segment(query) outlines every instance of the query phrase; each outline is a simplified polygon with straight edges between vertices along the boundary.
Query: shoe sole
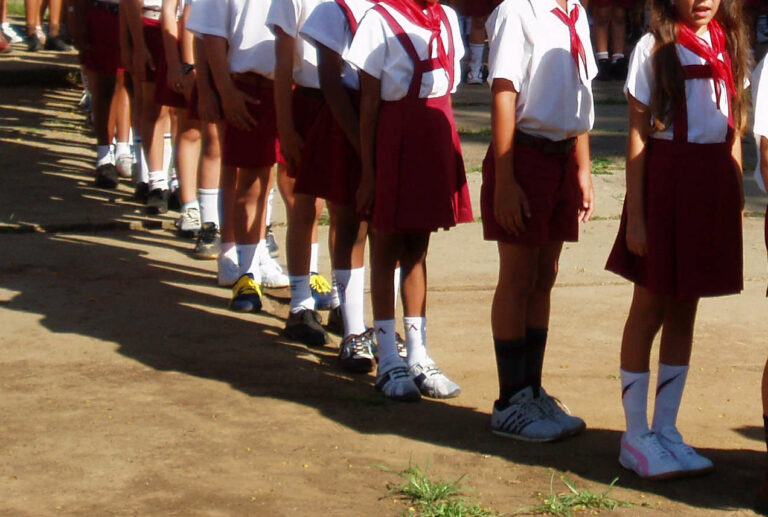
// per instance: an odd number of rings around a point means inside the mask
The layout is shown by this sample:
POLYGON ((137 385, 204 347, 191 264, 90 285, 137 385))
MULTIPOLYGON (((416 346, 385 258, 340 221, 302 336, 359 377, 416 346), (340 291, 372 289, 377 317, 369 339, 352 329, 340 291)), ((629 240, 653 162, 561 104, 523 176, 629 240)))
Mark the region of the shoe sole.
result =
POLYGON ((263 288, 272 289, 282 289, 287 288, 291 285, 289 283, 283 284, 269 284, 265 282, 262 279, 262 286, 263 288))
POLYGON ((203 260, 213 260, 218 258, 219 253, 217 252, 213 253, 209 252, 193 251, 191 256, 196 259, 203 260))
POLYGON ((653 481, 662 481, 679 479, 687 476, 688 474, 684 471, 673 471, 652 476, 644 476, 637 472, 633 466, 629 462, 625 462, 621 456, 619 458, 619 464, 625 469, 633 472, 642 479, 653 481))
POLYGON ((389 396, 383 393, 383 391, 379 390, 382 395, 388 399, 393 401, 400 402, 416 402, 420 401, 422 397, 420 393, 410 394, 398 396, 389 396))
POLYGON ((548 437, 542 438, 528 437, 495 429, 492 429, 492 433, 502 437, 530 443, 551 443, 556 442, 562 440, 564 436, 562 434, 555 437, 548 437))
POLYGON ((292 328, 285 328, 282 332, 283 336, 311 347, 321 347, 327 344, 329 341, 327 334, 323 333, 322 336, 316 333, 308 334, 301 330, 295 330, 292 328))
POLYGON ((448 394, 442 394, 444 395, 429 392, 425 391, 421 391, 422 396, 433 399, 441 400, 455 398, 461 395, 461 388, 455 391, 448 394))
POLYGON ((563 438, 569 438, 577 436, 584 432, 586 429, 586 425, 585 423, 573 431, 570 431, 564 430, 564 434, 563 438))

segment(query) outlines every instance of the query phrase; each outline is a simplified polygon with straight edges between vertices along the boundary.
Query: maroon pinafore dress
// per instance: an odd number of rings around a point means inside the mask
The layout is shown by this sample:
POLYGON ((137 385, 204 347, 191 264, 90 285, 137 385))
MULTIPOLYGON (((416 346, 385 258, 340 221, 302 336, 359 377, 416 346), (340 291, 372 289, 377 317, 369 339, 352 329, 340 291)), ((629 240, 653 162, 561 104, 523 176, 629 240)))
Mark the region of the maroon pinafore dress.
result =
MULTIPOLYGON (((731 154, 734 134, 731 116, 726 141, 721 143, 701 144, 688 142, 687 104, 679 109, 673 121, 673 141, 648 137, 645 166, 645 211, 648 253, 643 257, 632 254, 626 244, 627 220, 626 200, 617 238, 605 268, 649 289, 650 293, 683 299, 734 294, 743 289, 742 253, 741 186, 731 154)), ((683 66, 686 80, 713 78, 709 65, 683 66)))
MULTIPOLYGON (((311 150, 311 155, 304 153, 300 167, 308 169, 296 175, 295 192, 306 194, 321 198, 338 205, 355 208, 356 194, 360 181, 362 167, 359 155, 341 128, 327 103, 320 110, 315 121, 306 138, 306 149, 311 150)), ((335 0, 346 16, 352 35, 356 33, 358 24, 350 8, 344 0, 335 0)), ((354 106, 359 111, 360 94, 358 90, 347 89, 354 106)))
MULTIPOLYGON (((386 21, 413 62, 414 72, 407 95, 401 100, 382 102, 379 113, 376 148, 376 197, 371 224, 374 229, 387 232, 427 232, 454 226, 458 223, 471 222, 473 217, 458 134, 456 130, 451 104, 450 93, 437 98, 419 98, 423 74, 441 68, 438 58, 421 60, 409 36, 386 8, 379 4, 374 7, 386 21)), ((447 28, 450 44, 448 53, 449 69, 449 84, 453 85, 454 73, 453 69, 454 55, 452 28, 444 11, 440 9, 441 22, 447 28)))

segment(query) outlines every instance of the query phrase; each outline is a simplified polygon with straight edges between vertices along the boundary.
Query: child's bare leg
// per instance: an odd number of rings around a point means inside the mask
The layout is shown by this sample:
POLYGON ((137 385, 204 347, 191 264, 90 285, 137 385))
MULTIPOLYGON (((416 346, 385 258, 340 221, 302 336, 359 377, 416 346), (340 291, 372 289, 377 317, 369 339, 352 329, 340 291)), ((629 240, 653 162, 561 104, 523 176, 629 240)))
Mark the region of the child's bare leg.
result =
POLYGON ((197 191, 198 183, 197 179, 201 150, 201 133, 199 121, 191 120, 187 109, 177 109, 178 123, 178 135, 176 148, 177 156, 176 165, 180 183, 180 199, 183 211, 185 204, 196 202, 197 198, 197 191))
MULTIPOLYGON (((400 258, 403 309, 405 317, 424 317, 426 313, 426 296, 427 282, 426 259, 430 237, 430 233, 405 234, 404 243, 400 258)), ((409 363, 412 355, 409 352, 409 363)))
MULTIPOLYGON (((768 449, 768 360, 766 360, 762 377, 761 391, 763 412, 764 436, 764 440, 768 449)), ((765 476, 757 492, 754 505, 755 510, 763 514, 768 513, 768 462, 766 462, 766 469, 765 476)))
POLYGON ((235 226, 234 222, 235 216, 235 202, 237 179, 237 172, 236 168, 229 166, 222 166, 221 178, 220 182, 221 214, 222 253, 228 252, 234 248, 235 238, 235 226))
POLYGON ((115 76, 86 70, 91 90, 91 104, 95 131, 97 142, 97 154, 95 182, 98 187, 113 188, 117 186, 119 180, 118 173, 114 166, 114 162, 110 147, 110 138, 109 123, 112 98, 115 86, 115 76))
POLYGON ((626 48, 626 9, 622 7, 613 7, 610 16, 610 34, 612 53, 612 57, 620 54, 623 58, 626 48))
MULTIPOLYGON (((202 121, 201 126, 201 152, 197 186, 198 190, 198 200, 200 205, 201 223, 213 223, 220 232, 219 186, 221 174, 221 152, 218 128, 216 124, 202 121)), ((205 243, 198 243, 199 253, 207 255, 219 247, 213 242, 209 252, 205 243)))
POLYGON ((310 245, 313 235, 316 230, 315 224, 316 216, 316 198, 305 194, 295 194, 287 234, 287 253, 289 275, 296 276, 310 275, 310 245))

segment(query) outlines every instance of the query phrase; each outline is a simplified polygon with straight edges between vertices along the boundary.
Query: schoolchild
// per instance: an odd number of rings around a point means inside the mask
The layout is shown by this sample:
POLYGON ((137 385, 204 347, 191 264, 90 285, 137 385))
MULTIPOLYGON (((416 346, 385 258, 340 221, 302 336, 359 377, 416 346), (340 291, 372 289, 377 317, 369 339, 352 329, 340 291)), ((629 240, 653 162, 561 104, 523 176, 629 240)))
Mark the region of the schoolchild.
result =
POLYGON ((625 92, 629 102, 629 132, 627 148, 627 190, 620 228, 606 268, 634 282, 634 293, 621 345, 621 384, 626 430, 621 439, 619 463, 644 478, 657 479, 708 472, 714 465, 683 441, 676 422, 690 361, 695 319, 699 298, 739 293, 742 288, 742 222, 743 196, 740 135, 746 122, 745 78, 747 74, 747 40, 738 3, 689 0, 659 0, 653 4, 652 31, 641 38, 631 58, 625 92), (661 328, 661 340, 653 422, 649 429, 647 416, 650 356, 653 340, 661 328))
POLYGON ((259 249, 259 244, 264 225, 263 217, 269 185, 270 171, 276 160, 277 136, 273 94, 274 54, 274 37, 265 24, 269 6, 266 2, 243 0, 205 0, 195 2, 188 26, 195 33, 203 36, 210 72, 220 101, 225 124, 222 146, 222 170, 221 193, 224 217, 222 235, 233 235, 235 243, 222 242, 220 260, 219 281, 223 283, 222 275, 226 275, 226 269, 221 267, 221 263, 233 263, 239 266, 238 276, 234 284, 230 308, 242 312, 258 312, 262 305, 262 273, 259 249))
POLYGON ((590 0, 589 4, 594 20, 593 29, 598 70, 597 80, 602 81, 613 80, 625 80, 627 72, 627 60, 625 56, 625 49, 627 42, 627 14, 633 6, 634 0, 590 0))
POLYGON ((300 31, 313 10, 326 0, 281 0, 272 2, 267 21, 276 38, 275 100, 280 148, 280 160, 286 166, 280 170, 289 177, 280 179, 288 213, 288 227, 286 239, 287 257, 291 293, 290 312, 283 332, 285 336, 311 346, 321 346, 328 342, 327 332, 322 325, 320 316, 316 309, 327 308, 331 301, 326 298, 319 304, 312 287, 326 295, 331 295, 331 285, 317 274, 317 221, 322 208, 322 200, 313 195, 294 191, 298 175, 311 172, 314 163, 315 149, 309 147, 305 141, 324 104, 317 68, 317 52, 311 44, 300 36, 300 31), (304 159, 313 162, 302 167, 304 159))
POLYGON ((592 127, 594 116, 591 82, 597 71, 592 52, 586 13, 578 0, 524 0, 503 2, 492 14, 486 25, 490 40, 490 80, 492 87, 492 141, 483 164, 481 202, 485 240, 497 241, 499 257, 499 277, 492 305, 491 320, 499 382, 499 396, 492 407, 492 432, 511 438, 537 442, 553 441, 577 434, 586 427, 582 419, 566 414, 541 385, 543 364, 550 324, 550 301, 563 243, 578 241, 579 222, 588 222, 593 210, 593 199, 588 132, 592 127))
POLYGON ((371 288, 375 332, 379 355, 376 387, 392 400, 415 401, 423 395, 436 398, 458 397, 461 388, 444 374, 428 354, 426 338, 426 259, 431 232, 473 220, 460 145, 453 115, 450 96, 460 83, 460 63, 464 50, 455 11, 432 0, 383 0, 366 13, 355 34, 346 59, 361 71, 361 117, 360 121, 362 173, 357 199, 359 213, 369 218, 372 231, 371 288), (394 275, 398 259, 401 267, 407 363, 398 355, 395 327, 394 275))
POLYGON ((365 243, 368 231, 367 223, 359 218, 355 209, 355 196, 361 175, 359 117, 359 72, 342 60, 362 17, 375 3, 368 0, 336 0, 318 5, 301 29, 301 35, 317 48, 320 84, 326 101, 304 144, 316 153, 301 161, 299 169, 308 168, 297 175, 294 191, 315 196, 326 200, 330 213, 333 278, 338 288, 343 322, 343 339, 339 351, 339 362, 344 369, 355 372, 369 372, 375 368, 373 335, 365 324, 364 301, 365 274, 364 259, 365 243))

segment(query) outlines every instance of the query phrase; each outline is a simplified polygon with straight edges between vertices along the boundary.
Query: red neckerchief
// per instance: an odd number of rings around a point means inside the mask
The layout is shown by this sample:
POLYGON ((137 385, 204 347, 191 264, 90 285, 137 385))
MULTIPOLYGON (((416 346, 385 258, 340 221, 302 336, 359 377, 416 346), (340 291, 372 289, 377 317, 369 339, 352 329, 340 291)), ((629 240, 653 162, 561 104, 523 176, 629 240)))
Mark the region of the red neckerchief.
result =
POLYGON ((576 29, 576 23, 579 17, 579 12, 578 5, 575 5, 571 11, 570 17, 559 8, 557 7, 550 11, 557 16, 560 20, 568 26, 570 37, 570 50, 577 69, 577 73, 581 78, 581 74, 579 71, 579 60, 581 57, 585 71, 585 75, 587 72, 587 60, 585 51, 581 40, 576 29))
POLYGON ((721 80, 725 82, 727 92, 729 99, 734 97, 736 93, 730 56, 726 49, 726 39, 724 31, 719 23, 714 19, 709 22, 708 27, 712 43, 710 47, 705 40, 700 37, 687 25, 683 23, 677 23, 677 42, 706 61, 711 68, 718 108, 720 107, 721 80), (719 54, 723 54, 723 61, 718 58, 719 54))
POLYGON ((440 38, 441 26, 441 19, 439 9, 443 9, 438 2, 431 3, 426 1, 426 9, 422 10, 416 0, 380 0, 381 3, 391 6, 404 16, 411 22, 432 32, 428 45, 429 53, 431 58, 432 46, 433 41, 437 40, 438 60, 444 69, 448 70, 454 64, 448 62, 448 56, 441 37, 440 38))

